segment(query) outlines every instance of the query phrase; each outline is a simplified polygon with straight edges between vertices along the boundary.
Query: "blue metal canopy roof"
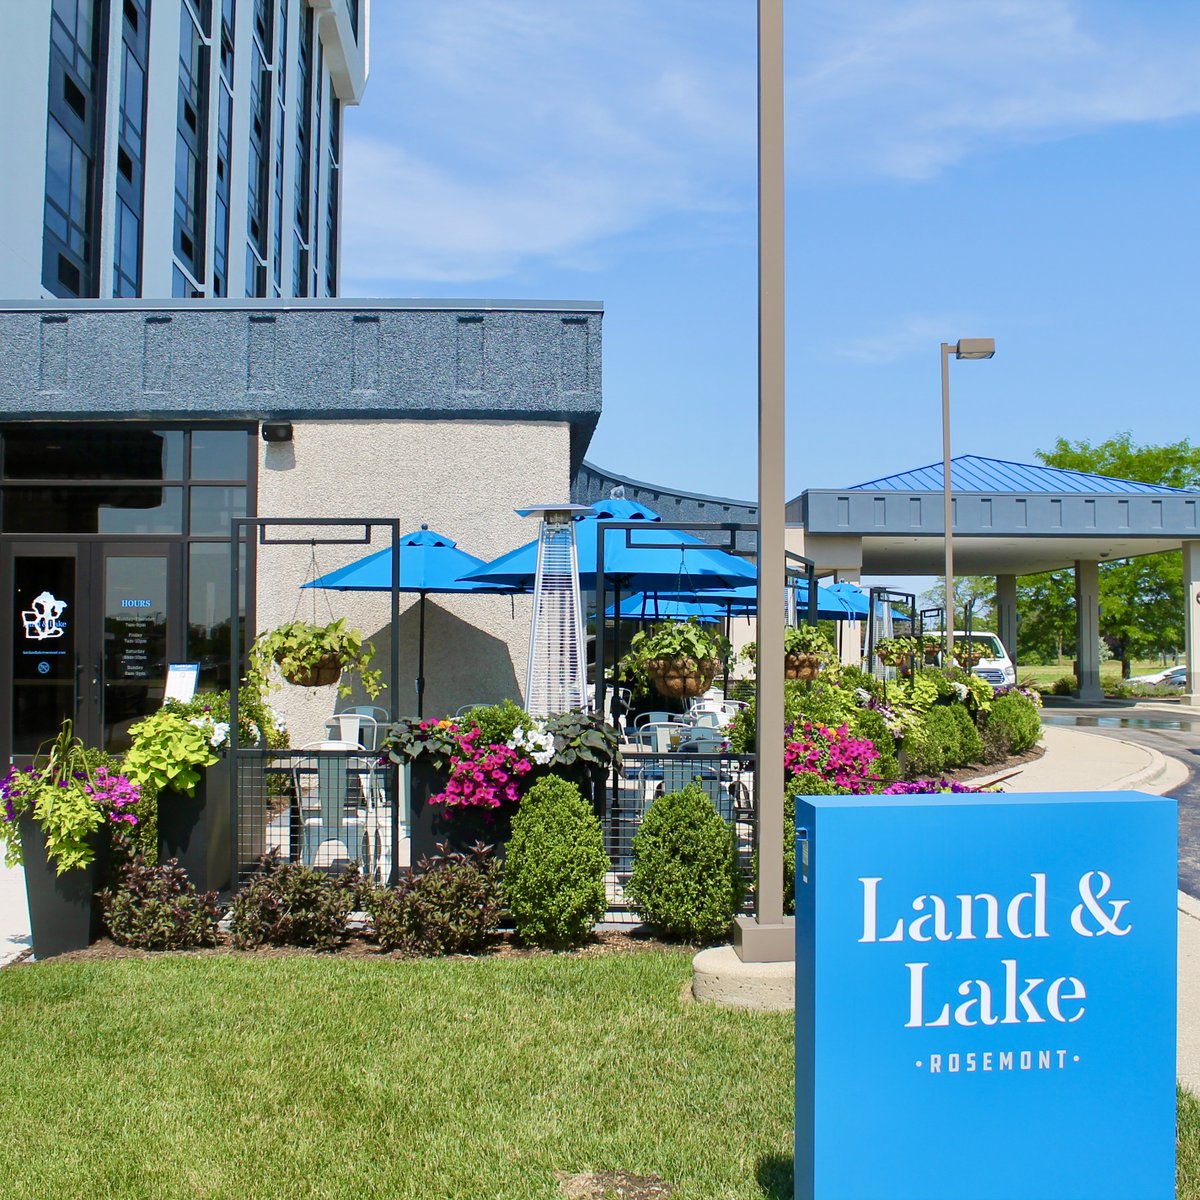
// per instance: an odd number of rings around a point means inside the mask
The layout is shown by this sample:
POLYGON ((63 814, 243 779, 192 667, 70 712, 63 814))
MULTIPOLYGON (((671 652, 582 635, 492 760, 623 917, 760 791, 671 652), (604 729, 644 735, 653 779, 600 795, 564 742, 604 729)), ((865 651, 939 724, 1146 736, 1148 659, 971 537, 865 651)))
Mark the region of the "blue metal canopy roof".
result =
MULTIPOLYGON (((960 455, 951 459, 951 485, 955 492, 1012 492, 1039 493, 1196 494, 1188 490, 1051 467, 1017 463, 971 455, 960 455)), ((848 487, 848 491, 920 491, 939 492, 943 490, 943 465, 938 463, 848 487)))

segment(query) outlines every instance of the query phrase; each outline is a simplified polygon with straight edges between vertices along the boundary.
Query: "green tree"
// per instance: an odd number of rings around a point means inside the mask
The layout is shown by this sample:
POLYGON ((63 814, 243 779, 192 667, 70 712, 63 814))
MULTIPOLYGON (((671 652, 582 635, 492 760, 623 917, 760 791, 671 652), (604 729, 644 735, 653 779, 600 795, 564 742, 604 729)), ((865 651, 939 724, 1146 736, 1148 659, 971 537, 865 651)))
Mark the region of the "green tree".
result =
MULTIPOLYGON (((996 631, 996 586, 994 577, 983 576, 965 577, 956 576, 954 583, 955 609, 955 629, 961 632, 966 626, 966 616, 970 612, 972 629, 979 631, 996 631)), ((920 598, 920 607, 945 608, 945 583, 944 578, 930 587, 920 598)))
MULTIPOLYGON (((1183 595, 1181 556, 1177 551, 1100 564, 1101 635, 1110 640, 1121 660, 1123 677, 1128 677, 1133 658, 1170 653, 1183 646, 1183 595)), ((1137 445, 1127 431, 1099 443, 1058 438, 1052 450, 1036 452, 1043 463, 1055 467, 1180 488, 1200 488, 1200 449, 1185 439, 1165 446, 1137 445)))
POLYGON ((1041 573, 1022 577, 1018 587, 1018 662, 1047 664, 1061 662, 1065 653, 1074 653, 1075 633, 1074 579, 1071 571, 1041 573))

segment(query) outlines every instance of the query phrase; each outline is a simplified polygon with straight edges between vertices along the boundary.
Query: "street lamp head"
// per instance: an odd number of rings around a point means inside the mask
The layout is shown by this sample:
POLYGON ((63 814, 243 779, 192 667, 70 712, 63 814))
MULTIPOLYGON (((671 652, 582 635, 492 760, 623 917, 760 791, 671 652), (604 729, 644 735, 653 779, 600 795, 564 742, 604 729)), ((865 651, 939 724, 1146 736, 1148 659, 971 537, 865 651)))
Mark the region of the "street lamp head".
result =
POLYGON ((989 359, 995 355, 995 341, 991 338, 970 338, 958 340, 955 349, 955 355, 957 359, 989 359))

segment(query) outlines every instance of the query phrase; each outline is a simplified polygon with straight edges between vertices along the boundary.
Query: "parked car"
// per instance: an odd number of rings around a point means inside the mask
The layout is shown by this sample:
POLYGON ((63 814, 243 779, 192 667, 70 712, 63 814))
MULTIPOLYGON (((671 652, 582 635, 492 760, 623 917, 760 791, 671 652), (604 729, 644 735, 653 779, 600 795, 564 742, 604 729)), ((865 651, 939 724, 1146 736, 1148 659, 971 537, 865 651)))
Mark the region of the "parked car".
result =
MULTIPOLYGON (((995 687, 1014 685, 1016 681, 1016 669, 1003 644, 995 633, 984 632, 967 635, 957 634, 955 640, 959 642, 968 639, 981 655, 972 672, 995 687)), ((925 637, 944 638, 943 630, 924 630, 925 637)))
POLYGON ((1178 665, 1156 672, 1131 678, 1126 682, 1137 685, 1182 691, 1187 687, 1187 670, 1186 665, 1178 665))

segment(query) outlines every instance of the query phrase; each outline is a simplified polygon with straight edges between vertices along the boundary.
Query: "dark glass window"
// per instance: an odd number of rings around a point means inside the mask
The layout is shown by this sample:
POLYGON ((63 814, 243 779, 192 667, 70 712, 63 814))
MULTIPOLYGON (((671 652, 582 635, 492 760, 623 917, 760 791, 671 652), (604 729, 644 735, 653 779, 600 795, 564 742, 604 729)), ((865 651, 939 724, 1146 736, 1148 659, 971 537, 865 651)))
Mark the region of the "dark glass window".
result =
POLYGON ((204 220, 206 177, 208 74, 209 52, 189 6, 185 2, 181 7, 180 54, 175 183, 175 255, 197 281, 204 280, 204 220))
POLYGON ((139 293, 140 269, 140 221, 123 199, 118 199, 115 227, 114 266, 114 297, 136 297, 139 293))
POLYGON ((52 0, 51 45, 61 54, 66 64, 78 78, 84 89, 90 90, 93 86, 93 73, 96 55, 96 45, 100 4, 95 0, 52 0))
POLYGON ((84 149, 75 142, 55 118, 51 117, 48 122, 46 200, 46 225, 78 256, 86 260, 89 256, 91 213, 91 164, 84 149))
POLYGON ((247 475, 247 436, 244 430, 197 430, 192 433, 191 450, 191 478, 195 480, 236 480, 245 479, 247 475))
POLYGON ((7 533, 50 533, 182 534, 182 489, 177 487, 143 487, 130 485, 84 486, 75 487, 58 486, 30 488, 6 487, 4 491, 3 530, 7 533))
MULTIPOLYGON (((200 687, 205 688, 229 688, 231 547, 228 543, 195 543, 188 548, 188 613, 187 660, 200 663, 200 687)), ((245 544, 240 549, 240 578, 245 588, 245 544)), ((240 639, 245 646, 244 621, 240 639)), ((244 592, 239 607, 244 614, 244 592)))
POLYGON ((145 72, 126 44, 123 50, 120 107, 118 133, 131 152, 140 158, 143 152, 144 107, 145 99, 145 72))
POLYGON ((226 83, 222 80, 218 102, 218 126, 215 194, 214 283, 214 294, 220 296, 228 295, 229 202, 230 194, 230 155, 232 108, 232 99, 226 83))
MULTIPOLYGON (((178 430, 153 431, 149 430, 29 426, 10 429, 4 433, 3 474, 6 480, 178 480, 183 478, 184 433, 178 430)), ((241 471, 222 478, 242 478, 245 474, 245 433, 232 433, 243 439, 241 471)))
POLYGON ((195 486, 190 489, 190 532, 194 535, 230 535, 230 518, 244 516, 246 512, 246 489, 241 487, 203 487, 195 486))
POLYGON ((272 73, 266 65, 261 46, 256 43, 253 52, 251 87, 251 121, 249 133, 248 206, 248 248, 246 282, 246 295, 251 296, 266 296, 266 276, 265 265, 268 254, 269 197, 268 174, 271 139, 270 126, 272 111, 272 73))

